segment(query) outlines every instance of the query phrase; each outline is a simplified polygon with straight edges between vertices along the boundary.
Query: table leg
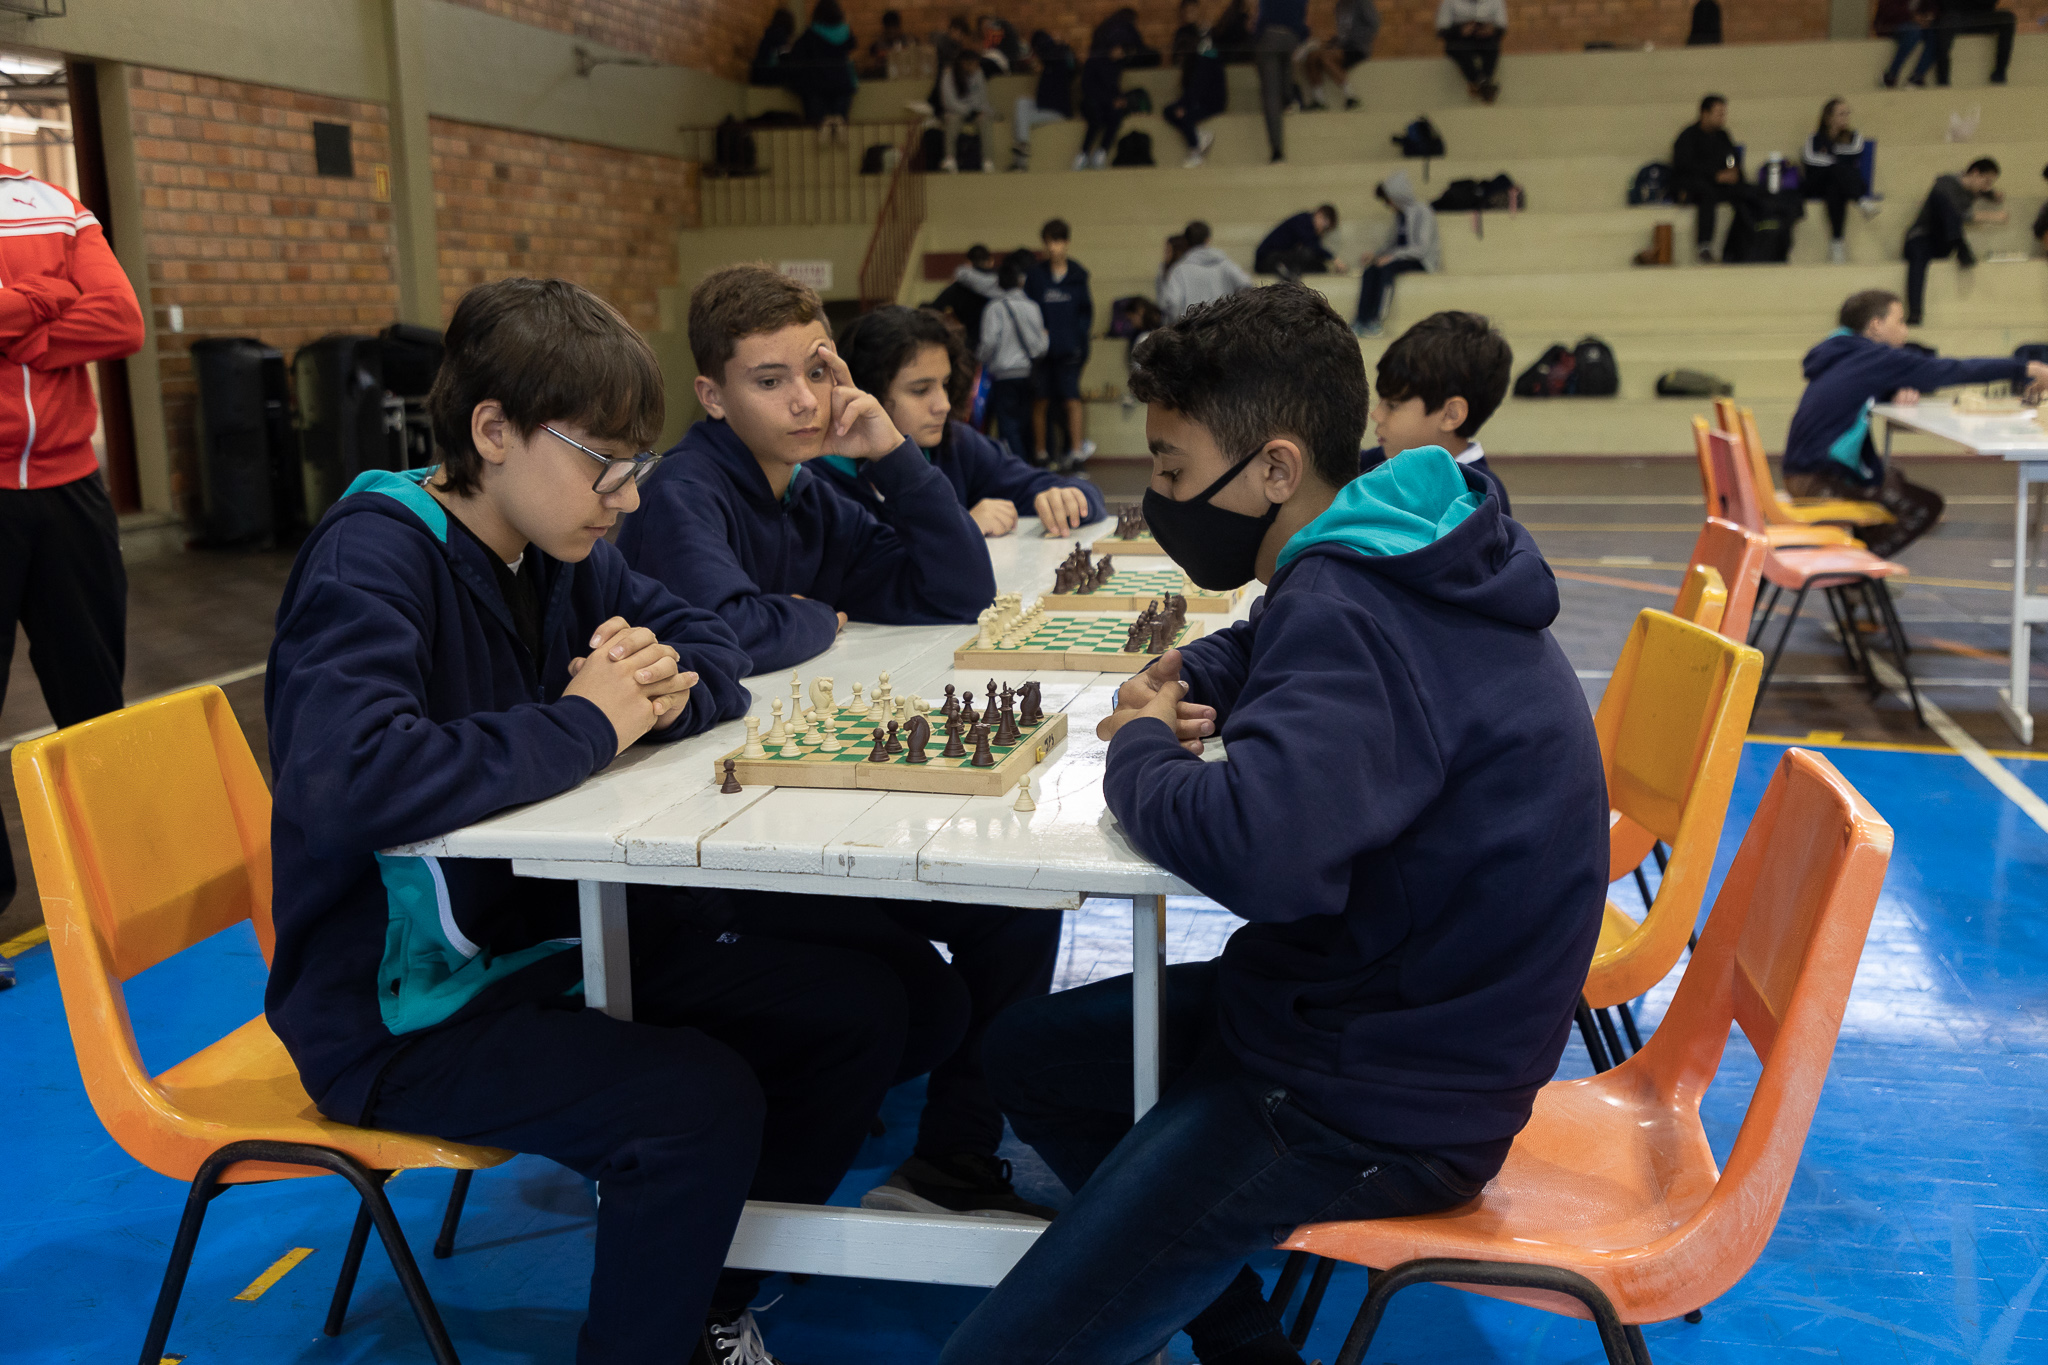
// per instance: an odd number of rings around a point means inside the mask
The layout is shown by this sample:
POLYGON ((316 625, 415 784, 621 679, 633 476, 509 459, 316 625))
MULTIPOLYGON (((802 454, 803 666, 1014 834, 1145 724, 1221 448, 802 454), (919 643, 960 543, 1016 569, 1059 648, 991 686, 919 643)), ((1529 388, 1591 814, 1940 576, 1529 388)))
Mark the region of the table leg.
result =
POLYGON ((609 882, 578 881, 586 1006, 599 1009, 619 1020, 632 1020, 632 997, 629 936, 625 884, 609 882))
POLYGON ((2033 552, 2033 488, 2038 467, 2022 463, 2017 468, 2013 586, 2009 648, 2009 688, 2000 693, 2000 713, 2023 744, 2032 744, 2033 726, 2030 708, 2031 639, 2030 602, 2028 591, 2029 573, 2033 552))
POLYGON ((1134 1118, 1142 1118, 1157 1102, 1160 1094, 1165 952, 1166 896, 1133 897, 1134 1118))

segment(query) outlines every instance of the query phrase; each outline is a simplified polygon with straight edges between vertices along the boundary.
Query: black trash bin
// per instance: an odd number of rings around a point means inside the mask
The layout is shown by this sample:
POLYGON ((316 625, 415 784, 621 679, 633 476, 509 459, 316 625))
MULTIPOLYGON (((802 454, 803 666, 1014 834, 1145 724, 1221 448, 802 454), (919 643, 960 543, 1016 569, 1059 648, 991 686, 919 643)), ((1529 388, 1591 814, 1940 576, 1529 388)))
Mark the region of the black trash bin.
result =
POLYGON ((201 498, 201 538, 209 545, 230 546, 273 543, 291 536, 301 516, 298 477, 298 454, 289 429, 287 381, 282 352, 254 338, 203 338, 190 347, 197 383, 196 427, 201 498))
POLYGON ((358 475, 369 469, 401 470, 405 467, 402 436, 387 429, 381 343, 378 337, 339 334, 323 337, 300 348, 293 357, 293 375, 306 521, 312 525, 339 498, 358 475))

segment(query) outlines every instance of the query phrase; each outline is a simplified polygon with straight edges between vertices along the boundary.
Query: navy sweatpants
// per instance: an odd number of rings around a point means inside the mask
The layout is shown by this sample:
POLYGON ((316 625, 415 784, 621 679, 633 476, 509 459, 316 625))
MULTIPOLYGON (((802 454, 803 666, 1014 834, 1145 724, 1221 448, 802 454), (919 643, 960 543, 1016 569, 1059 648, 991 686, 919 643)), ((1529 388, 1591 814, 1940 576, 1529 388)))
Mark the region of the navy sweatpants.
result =
MULTIPOLYGON (((763 1274, 721 1270, 745 1198, 822 1204, 850 1167, 889 1084, 905 1063, 908 1011, 898 978, 885 964, 861 952, 691 927, 655 894, 636 897, 632 910, 634 1023, 585 1008, 580 996, 529 1001, 424 1035, 386 1067, 371 1112, 374 1125, 544 1155, 598 1182, 601 1199, 588 1317, 578 1344, 578 1365, 631 1365, 686 1356, 710 1309, 733 1311, 752 1299, 763 1274)), ((924 1055, 948 1053, 959 1042, 957 1032, 925 1041, 924 1055)))

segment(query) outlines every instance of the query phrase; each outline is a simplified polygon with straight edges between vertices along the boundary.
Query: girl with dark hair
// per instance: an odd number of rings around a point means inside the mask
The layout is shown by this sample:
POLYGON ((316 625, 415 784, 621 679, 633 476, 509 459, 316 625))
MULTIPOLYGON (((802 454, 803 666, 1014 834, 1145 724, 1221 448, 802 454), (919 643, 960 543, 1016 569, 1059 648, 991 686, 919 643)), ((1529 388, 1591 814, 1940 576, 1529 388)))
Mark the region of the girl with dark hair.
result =
POLYGON ((1835 263, 1848 262, 1844 237, 1848 204, 1855 200, 1867 217, 1874 217, 1882 209, 1882 198, 1871 194, 1861 167, 1866 142, 1850 124, 1851 112, 1847 100, 1837 97, 1824 104, 1816 131, 1808 140, 1803 151, 1805 197, 1826 202, 1831 231, 1830 260, 1835 263))
MULTIPOLYGON (((972 384, 973 365, 963 340, 938 313, 890 305, 862 316, 839 338, 839 349, 857 388, 880 397, 898 430, 915 442, 951 483, 970 516, 988 537, 1002 536, 1015 529, 1020 516, 1038 515, 1048 535, 1062 535, 1105 514, 1102 495, 1091 483, 1038 470, 963 423, 949 420, 951 410, 972 384)), ((885 508, 854 463, 828 456, 813 462, 841 490, 887 520, 885 508)))

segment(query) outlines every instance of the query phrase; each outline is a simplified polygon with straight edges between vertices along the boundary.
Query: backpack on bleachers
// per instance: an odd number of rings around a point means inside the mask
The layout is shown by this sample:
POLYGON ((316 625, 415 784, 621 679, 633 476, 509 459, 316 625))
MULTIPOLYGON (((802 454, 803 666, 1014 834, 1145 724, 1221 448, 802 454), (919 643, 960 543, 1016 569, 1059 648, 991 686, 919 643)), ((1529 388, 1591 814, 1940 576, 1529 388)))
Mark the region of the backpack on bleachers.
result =
POLYGON ((1441 195, 1430 204, 1436 212, 1466 212, 1482 210, 1486 207, 1485 182, 1467 178, 1450 181, 1441 195))
POLYGON ((1391 139, 1399 149, 1403 158, 1420 158, 1425 159, 1441 157, 1446 154, 1445 144, 1440 134, 1426 116, 1420 116, 1409 124, 1401 134, 1391 139))
POLYGON ((955 155, 959 172, 979 172, 983 165, 982 139, 978 131, 963 131, 958 136, 955 143, 955 155))
POLYGON ((1150 135, 1140 131, 1134 131, 1123 135, 1118 141, 1111 162, 1113 166, 1155 166, 1150 135))
POLYGON ((1588 335, 1579 342, 1573 353, 1574 365, 1570 392, 1578 396, 1613 396, 1618 393, 1619 385, 1618 367, 1610 347, 1598 337, 1588 335))
POLYGON ((1773 195, 1759 194, 1733 202, 1734 219, 1724 246, 1723 261, 1730 263, 1782 263, 1788 259, 1792 248, 1795 229, 1804 212, 1804 201, 1796 190, 1773 195))
POLYGON ((860 167, 860 175, 879 175, 884 173, 887 168, 887 157, 891 148, 886 144, 873 144, 864 149, 860 167))
POLYGON ((1672 187, 1672 168, 1667 163, 1653 162, 1643 165, 1635 174, 1627 195, 1627 203, 1631 206, 1670 203, 1672 187))
POLYGON ((1656 380, 1655 391, 1658 396, 1673 397, 1702 398, 1730 396, 1734 395, 1734 385, 1710 373, 1682 368, 1666 372, 1656 380))
POLYGON ((1515 396, 1530 398, 1562 396, 1569 391, 1575 365, 1575 356, 1573 351, 1560 344, 1554 344, 1547 349, 1539 360, 1518 377, 1514 385, 1515 396))
POLYGON ((920 169, 930 172, 936 172, 945 158, 946 150, 946 141, 944 131, 938 127, 926 128, 920 138, 919 149, 920 169))
POLYGON ((751 131, 736 118, 728 114, 719 124, 714 134, 714 159, 716 173, 727 176, 743 176, 753 174, 757 167, 757 148, 751 131))

